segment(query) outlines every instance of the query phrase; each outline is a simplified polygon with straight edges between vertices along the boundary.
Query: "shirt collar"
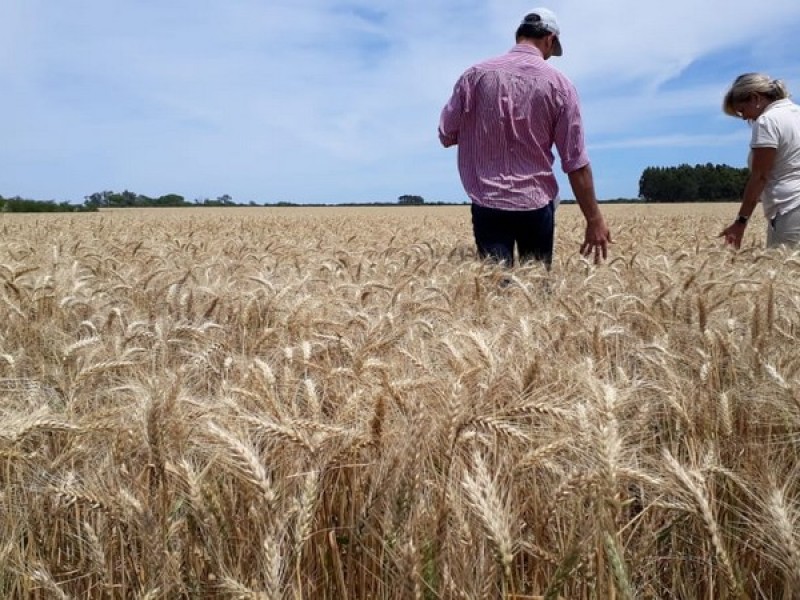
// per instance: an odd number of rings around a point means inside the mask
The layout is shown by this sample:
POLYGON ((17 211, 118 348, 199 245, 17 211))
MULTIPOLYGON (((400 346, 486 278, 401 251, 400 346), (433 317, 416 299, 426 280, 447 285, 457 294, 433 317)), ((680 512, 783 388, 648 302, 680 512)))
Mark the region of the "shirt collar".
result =
POLYGON ((787 105, 793 102, 788 98, 777 100, 772 102, 765 107, 764 112, 766 112, 778 107, 787 105))
POLYGON ((535 46, 531 44, 517 43, 509 52, 517 52, 521 53, 530 54, 543 58, 542 52, 535 46))

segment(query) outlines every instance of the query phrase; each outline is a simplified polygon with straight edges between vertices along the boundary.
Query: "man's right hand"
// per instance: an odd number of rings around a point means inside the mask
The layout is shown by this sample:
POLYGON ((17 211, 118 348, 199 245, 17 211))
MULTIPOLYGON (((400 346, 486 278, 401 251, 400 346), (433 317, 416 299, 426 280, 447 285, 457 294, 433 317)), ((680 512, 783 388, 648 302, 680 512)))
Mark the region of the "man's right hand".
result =
POLYGON ((568 173, 570 183, 576 199, 587 223, 585 237, 580 249, 581 254, 586 257, 594 253, 595 263, 599 263, 601 259, 607 258, 609 244, 613 243, 610 232, 600 211, 595 193, 591 165, 587 164, 582 167, 568 173))
POLYGON ((608 253, 608 245, 613 243, 611 233, 602 216, 598 216, 587 221, 585 237, 580 249, 581 254, 585 257, 589 257, 593 252, 595 264, 599 263, 601 259, 606 260, 608 253))

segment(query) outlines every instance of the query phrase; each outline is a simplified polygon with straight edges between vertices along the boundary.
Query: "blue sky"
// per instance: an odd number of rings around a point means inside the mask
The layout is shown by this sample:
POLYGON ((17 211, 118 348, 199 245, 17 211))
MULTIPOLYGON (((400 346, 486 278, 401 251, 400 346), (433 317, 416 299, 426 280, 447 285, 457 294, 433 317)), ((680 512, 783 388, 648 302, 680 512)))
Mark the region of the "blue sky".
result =
MULTIPOLYGON (((395 201, 401 194, 419 194, 429 201, 465 201, 456 169, 456 150, 440 148, 436 133, 439 114, 461 72, 475 62, 509 50, 519 18, 536 5, 512 0, 69 0, 0 0, 0 195, 81 202, 94 191, 126 189, 151 196, 177 192, 189 200, 230 194, 236 201, 317 203, 395 201)), ((642 0, 562 0, 549 3, 561 22, 564 56, 551 62, 573 80, 580 94, 598 198, 635 197, 644 167, 713 162, 745 167, 749 126, 721 113, 720 102, 728 86, 740 72, 759 71, 781 79, 800 96, 800 3, 796 0, 725 0, 653 2, 642 0)), ((562 175, 562 197, 573 196, 562 175)))

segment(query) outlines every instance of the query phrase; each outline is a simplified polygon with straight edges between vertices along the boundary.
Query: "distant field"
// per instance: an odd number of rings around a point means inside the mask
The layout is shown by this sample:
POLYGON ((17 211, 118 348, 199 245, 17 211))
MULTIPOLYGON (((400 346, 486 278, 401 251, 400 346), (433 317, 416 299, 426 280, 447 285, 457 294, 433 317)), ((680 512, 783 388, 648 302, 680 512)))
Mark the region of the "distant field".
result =
POLYGON ((600 267, 576 255, 584 227, 576 206, 559 208, 556 264, 550 275, 534 265, 508 271, 475 260, 468 207, 155 209, 60 215, 0 215, 0 598, 312 598, 316 599, 413 598, 790 598, 800 586, 798 452, 800 437, 800 254, 763 248, 763 218, 756 216, 739 253, 724 247, 716 235, 736 216, 736 204, 605 206, 616 242, 600 267))
MULTIPOLYGON (((456 206, 384 207, 272 207, 105 209, 100 212, 66 216, 62 214, 21 215, 9 214, 2 216, 5 221, 39 219, 79 219, 75 222, 96 222, 111 218, 115 220, 124 219, 162 221, 176 219, 180 222, 193 222, 222 219, 228 222, 281 219, 287 219, 292 222, 322 219, 329 222, 340 223, 363 218, 377 218, 382 221, 440 222, 447 224, 448 233, 464 237, 465 243, 471 243, 470 209, 468 205, 456 206)), ((612 225, 620 224, 625 232, 627 226, 645 219, 652 224, 663 223, 679 223, 686 229, 711 238, 734 219, 739 207, 738 203, 611 204, 602 205, 603 212, 612 225)), ((583 226, 580 220, 580 209, 574 204, 560 206, 558 213, 558 239, 574 233, 583 226)), ((745 238, 756 245, 764 243, 764 221, 758 208, 745 238)), ((348 223, 345 228, 363 234, 358 223, 348 223)))

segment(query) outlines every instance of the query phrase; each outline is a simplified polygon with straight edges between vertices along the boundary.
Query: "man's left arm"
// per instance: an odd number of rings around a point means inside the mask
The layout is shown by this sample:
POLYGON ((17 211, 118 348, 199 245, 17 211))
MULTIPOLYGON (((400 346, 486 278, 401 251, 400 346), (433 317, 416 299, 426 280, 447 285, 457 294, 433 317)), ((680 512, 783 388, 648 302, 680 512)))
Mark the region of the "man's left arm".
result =
POLYGON ((572 84, 567 84, 564 89, 561 109, 556 121, 554 131, 554 141, 561 163, 562 171, 568 174, 584 167, 590 163, 585 141, 584 127, 577 92, 572 84))
POLYGON ((562 170, 568 174, 570 185, 586 221, 585 237, 580 249, 581 255, 588 256, 594 253, 595 263, 607 258, 608 245, 613 243, 610 231, 606 224, 597 200, 591 166, 586 148, 584 130, 577 91, 570 85, 566 89, 562 110, 556 123, 554 141, 561 160, 562 170))

